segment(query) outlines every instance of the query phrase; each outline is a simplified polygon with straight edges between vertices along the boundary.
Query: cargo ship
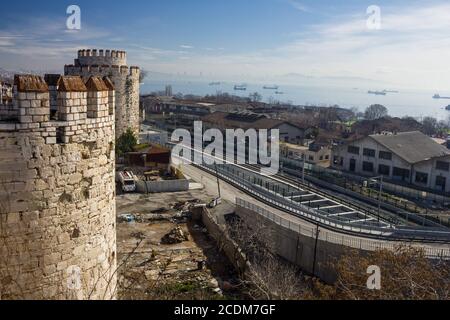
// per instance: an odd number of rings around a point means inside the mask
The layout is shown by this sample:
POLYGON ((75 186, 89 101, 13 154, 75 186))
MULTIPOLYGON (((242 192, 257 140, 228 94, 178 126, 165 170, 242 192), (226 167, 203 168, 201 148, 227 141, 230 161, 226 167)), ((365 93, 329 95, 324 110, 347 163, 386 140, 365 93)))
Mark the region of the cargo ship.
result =
POLYGON ((246 85, 235 85, 234 88, 234 90, 239 91, 246 91, 247 89, 246 85))
POLYGON ((450 97, 442 97, 438 94, 435 94, 433 97, 433 99, 450 99, 450 97))
POLYGON ((368 94, 380 95, 385 96, 386 94, 386 92, 380 91, 368 91, 368 94))
POLYGON ((275 85, 271 85, 273 86, 264 86, 263 89, 268 90, 278 90, 279 88, 279 86, 275 85))

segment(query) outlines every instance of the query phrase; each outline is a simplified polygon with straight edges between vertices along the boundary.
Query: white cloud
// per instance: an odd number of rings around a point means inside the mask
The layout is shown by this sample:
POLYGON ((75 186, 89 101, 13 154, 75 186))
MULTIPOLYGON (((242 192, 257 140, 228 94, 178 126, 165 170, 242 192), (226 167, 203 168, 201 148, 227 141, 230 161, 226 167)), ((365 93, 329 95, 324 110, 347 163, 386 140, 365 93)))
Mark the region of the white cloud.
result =
MULTIPOLYGON (((357 12, 335 17, 328 21, 299 30, 286 30, 293 35, 288 38, 293 40, 278 47, 268 47, 264 50, 252 51, 230 54, 233 48, 228 46, 226 52, 223 48, 207 47, 202 50, 192 50, 194 46, 187 44, 179 45, 179 50, 170 50, 158 48, 147 45, 143 42, 138 44, 127 43, 125 39, 121 41, 128 52, 130 61, 149 70, 166 73, 214 74, 215 77, 232 78, 245 82, 244 75, 253 79, 295 73, 312 76, 316 79, 347 79, 367 79, 403 87, 425 88, 434 91, 447 87, 450 82, 450 67, 447 56, 450 51, 449 21, 450 3, 432 4, 428 3, 413 7, 402 7, 382 6, 382 30, 368 30, 366 24, 366 12, 364 8, 357 12)), ((82 32, 66 34, 63 21, 46 20, 42 19, 19 29, 0 31, 0 61, 7 64, 12 62, 41 65, 46 56, 47 63, 55 66, 70 62, 79 48, 88 47, 91 43, 96 47, 117 46, 118 35, 112 35, 100 29, 83 24, 82 32)), ((288 1, 299 10, 310 10, 298 1, 288 1)), ((356 80, 355 86, 359 86, 356 80)))
POLYGON ((297 1, 293 0, 288 0, 288 2, 291 6, 297 10, 301 11, 302 12, 310 12, 310 9, 305 5, 297 1))
MULTIPOLYGON (((161 71, 174 72, 178 69, 195 74, 204 70, 226 77, 237 77, 248 74, 255 78, 269 75, 273 76, 292 73, 299 73, 327 79, 369 79, 384 84, 402 87, 435 90, 446 87, 450 81, 448 58, 446 53, 450 51, 450 38, 448 34, 450 23, 448 16, 450 4, 423 5, 414 7, 382 7, 382 30, 368 30, 366 23, 367 16, 365 10, 343 16, 336 16, 332 20, 306 28, 296 35, 295 40, 276 48, 238 54, 226 54, 218 52, 200 52, 191 56, 189 65, 179 65, 175 62, 155 66, 170 69, 161 71)), ((359 85, 356 80, 355 86, 359 85)))

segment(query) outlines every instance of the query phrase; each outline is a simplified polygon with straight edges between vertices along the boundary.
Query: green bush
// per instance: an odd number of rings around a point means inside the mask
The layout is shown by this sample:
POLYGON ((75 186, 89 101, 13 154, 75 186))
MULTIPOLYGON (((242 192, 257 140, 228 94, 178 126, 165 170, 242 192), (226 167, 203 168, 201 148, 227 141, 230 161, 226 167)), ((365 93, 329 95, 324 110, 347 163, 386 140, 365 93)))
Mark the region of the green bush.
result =
POLYGON ((116 152, 118 156, 122 156, 126 153, 131 152, 135 149, 133 149, 137 144, 137 139, 133 132, 129 127, 126 132, 121 135, 117 140, 116 143, 116 152))

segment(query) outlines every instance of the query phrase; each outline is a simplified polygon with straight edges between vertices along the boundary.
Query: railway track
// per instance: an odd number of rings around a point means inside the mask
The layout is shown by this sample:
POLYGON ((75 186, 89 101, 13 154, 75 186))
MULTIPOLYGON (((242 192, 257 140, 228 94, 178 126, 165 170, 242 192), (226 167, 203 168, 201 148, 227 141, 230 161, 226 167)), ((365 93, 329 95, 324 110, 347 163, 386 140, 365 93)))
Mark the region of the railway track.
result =
MULTIPOLYGON (((334 227, 329 225, 324 225, 320 223, 321 227, 344 234, 356 236, 360 236, 365 238, 382 240, 390 242, 395 241, 405 241, 419 243, 437 243, 435 244, 449 243, 450 232, 441 230, 431 230, 407 228, 403 229, 402 225, 394 226, 382 220, 381 225, 377 222, 371 224, 375 219, 355 219, 350 221, 356 224, 354 230, 350 230, 347 228, 334 227), (385 230, 379 233, 368 233, 360 230, 364 229, 361 224, 365 223, 365 227, 369 228, 372 226, 378 230, 385 230)), ((233 179, 226 179, 221 178, 242 191, 264 203, 265 203, 289 214, 310 222, 314 224, 318 224, 316 220, 309 218, 297 213, 290 209, 274 205, 271 201, 268 201, 258 196, 253 191, 242 187, 233 179)), ((214 168, 203 166, 193 165, 195 167, 212 175, 216 174, 214 168)), ((252 169, 243 167, 238 165, 241 169, 254 172, 255 167, 252 169)), ((349 223, 349 219, 341 219, 342 223, 349 223)), ((341 206, 352 212, 353 209, 346 206, 341 206)), ((272 179, 279 180, 282 184, 282 179, 275 177, 272 179)), ((339 217, 342 215, 336 215, 331 218, 339 217)), ((276 195, 281 197, 281 194, 276 195)))
MULTIPOLYGON (((311 208, 329 212, 331 217, 342 217, 345 222, 364 222, 366 223, 375 222, 385 223, 385 225, 402 225, 402 222, 394 217, 385 214, 387 213, 380 210, 380 215, 377 210, 371 210, 358 204, 357 202, 351 202, 344 199, 323 191, 308 184, 304 183, 299 179, 279 173, 273 177, 290 184, 296 186, 301 192, 305 192, 305 196, 301 196, 302 201, 300 203, 311 208)), ((253 165, 243 165, 244 168, 256 173, 260 172, 261 166, 253 165)))

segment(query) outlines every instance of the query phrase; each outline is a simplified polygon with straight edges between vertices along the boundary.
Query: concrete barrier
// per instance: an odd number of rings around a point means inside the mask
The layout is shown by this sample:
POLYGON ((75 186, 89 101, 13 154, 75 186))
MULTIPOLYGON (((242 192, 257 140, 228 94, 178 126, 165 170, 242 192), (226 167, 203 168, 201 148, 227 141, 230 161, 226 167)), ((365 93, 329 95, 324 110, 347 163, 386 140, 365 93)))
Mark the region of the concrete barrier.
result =
POLYGON ((142 193, 152 193, 175 192, 181 192, 189 190, 189 181, 185 179, 183 180, 175 180, 153 181, 143 181, 141 180, 136 182, 137 188, 137 192, 142 193))
POLYGON ((226 256, 230 262, 235 268, 241 277, 245 277, 246 272, 251 268, 251 266, 247 259, 246 255, 242 251, 236 242, 229 237, 224 227, 219 224, 207 208, 201 207, 203 208, 196 208, 192 209, 192 216, 194 220, 201 221, 207 230, 209 235, 216 241, 218 247, 226 256))
POLYGON ((311 230, 311 235, 309 236, 299 233, 277 224, 271 221, 251 210, 238 206, 235 213, 244 220, 251 224, 254 224, 255 219, 262 221, 272 229, 272 233, 275 237, 275 248, 276 252, 279 256, 296 265, 305 272, 318 277, 325 282, 330 284, 335 282, 337 278, 337 274, 333 268, 333 263, 349 249, 341 245, 327 242, 316 238, 316 230, 311 230))

